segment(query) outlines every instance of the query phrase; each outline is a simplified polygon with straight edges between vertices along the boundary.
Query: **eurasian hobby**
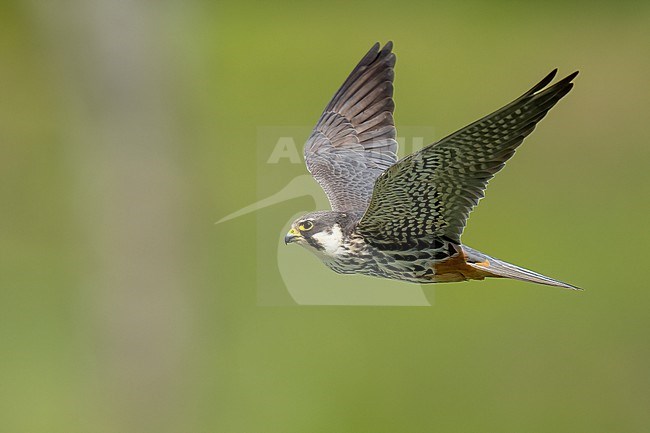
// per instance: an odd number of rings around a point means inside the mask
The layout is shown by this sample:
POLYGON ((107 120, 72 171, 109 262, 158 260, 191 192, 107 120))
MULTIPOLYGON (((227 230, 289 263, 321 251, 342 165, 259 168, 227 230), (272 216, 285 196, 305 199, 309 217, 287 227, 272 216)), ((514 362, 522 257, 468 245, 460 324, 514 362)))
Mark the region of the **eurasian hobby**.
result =
POLYGON ((497 111, 398 161, 396 135, 393 117, 394 103, 392 98, 395 56, 392 52, 392 42, 382 48, 376 43, 354 69, 326 107, 304 148, 306 167, 327 194, 332 210, 308 213, 295 221, 285 239, 286 243, 296 242, 316 254, 328 267, 339 273, 356 273, 418 283, 454 282, 491 277, 503 277, 572 289, 576 287, 488 256, 461 243, 461 236, 470 212, 483 196, 488 182, 505 164, 525 138, 553 106, 571 90, 577 71, 547 88, 558 70, 553 71, 525 94, 497 111))

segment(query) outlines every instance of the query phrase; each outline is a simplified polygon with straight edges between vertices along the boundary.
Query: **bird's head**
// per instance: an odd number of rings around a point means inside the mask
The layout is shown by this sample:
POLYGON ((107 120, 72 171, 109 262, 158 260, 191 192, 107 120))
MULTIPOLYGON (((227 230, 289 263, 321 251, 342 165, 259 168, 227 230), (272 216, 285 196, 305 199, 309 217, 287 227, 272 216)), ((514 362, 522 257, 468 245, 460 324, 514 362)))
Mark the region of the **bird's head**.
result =
POLYGON ((335 256, 343 244, 351 225, 353 221, 354 215, 347 213, 331 211, 318 211, 304 215, 293 222, 291 228, 285 237, 285 244, 293 243, 297 243, 320 254, 331 256, 335 256))

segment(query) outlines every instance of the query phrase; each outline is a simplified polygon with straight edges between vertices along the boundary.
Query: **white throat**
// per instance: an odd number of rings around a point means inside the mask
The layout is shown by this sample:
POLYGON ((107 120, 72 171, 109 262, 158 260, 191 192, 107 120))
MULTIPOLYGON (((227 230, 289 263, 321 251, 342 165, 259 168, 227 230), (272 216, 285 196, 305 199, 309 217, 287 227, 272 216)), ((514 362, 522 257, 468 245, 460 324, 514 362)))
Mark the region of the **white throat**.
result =
POLYGON ((341 248, 343 244, 343 235, 340 226, 336 223, 332 228, 331 234, 327 231, 320 232, 313 235, 313 239, 315 239, 324 249, 318 252, 324 255, 332 257, 336 257, 339 255, 341 248))

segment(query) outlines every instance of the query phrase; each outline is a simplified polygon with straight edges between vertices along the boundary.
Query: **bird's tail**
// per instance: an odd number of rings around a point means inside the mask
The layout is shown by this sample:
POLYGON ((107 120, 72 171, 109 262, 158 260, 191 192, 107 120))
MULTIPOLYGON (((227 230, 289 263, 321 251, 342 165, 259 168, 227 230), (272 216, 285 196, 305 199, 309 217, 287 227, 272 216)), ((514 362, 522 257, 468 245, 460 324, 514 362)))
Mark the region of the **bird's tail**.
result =
POLYGON ((553 286, 576 290, 582 290, 581 288, 554 279, 515 265, 499 260, 467 247, 462 247, 467 257, 467 264, 476 269, 486 272, 488 276, 514 279, 524 281, 553 286))

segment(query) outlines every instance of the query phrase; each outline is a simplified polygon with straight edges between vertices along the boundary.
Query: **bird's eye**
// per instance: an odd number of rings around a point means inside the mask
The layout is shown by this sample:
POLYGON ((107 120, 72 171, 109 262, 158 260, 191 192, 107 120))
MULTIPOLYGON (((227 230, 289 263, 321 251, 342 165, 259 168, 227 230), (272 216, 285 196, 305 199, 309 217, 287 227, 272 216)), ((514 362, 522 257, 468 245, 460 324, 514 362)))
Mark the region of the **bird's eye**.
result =
POLYGON ((312 229, 313 227, 313 222, 309 221, 305 221, 299 225, 299 229, 302 231, 308 231, 312 229))

